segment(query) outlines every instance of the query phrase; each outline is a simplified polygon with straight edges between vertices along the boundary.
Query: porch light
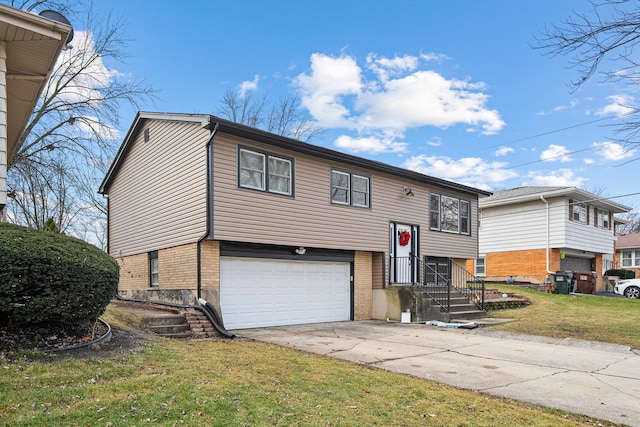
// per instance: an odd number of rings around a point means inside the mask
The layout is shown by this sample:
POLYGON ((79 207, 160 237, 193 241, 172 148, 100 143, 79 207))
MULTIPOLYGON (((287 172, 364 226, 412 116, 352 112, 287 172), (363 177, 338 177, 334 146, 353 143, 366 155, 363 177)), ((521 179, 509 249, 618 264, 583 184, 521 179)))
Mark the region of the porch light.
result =
POLYGON ((411 197, 416 196, 410 187, 404 187, 404 192, 406 197, 411 197))

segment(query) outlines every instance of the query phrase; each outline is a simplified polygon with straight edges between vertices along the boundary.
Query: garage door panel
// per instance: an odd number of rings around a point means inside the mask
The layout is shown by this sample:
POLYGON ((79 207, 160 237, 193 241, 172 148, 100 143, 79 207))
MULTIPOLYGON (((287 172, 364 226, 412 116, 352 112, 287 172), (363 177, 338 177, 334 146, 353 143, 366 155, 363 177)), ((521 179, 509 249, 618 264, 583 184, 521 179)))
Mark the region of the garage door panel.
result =
POLYGON ((350 264, 345 262, 318 262, 222 257, 221 262, 221 274, 220 296, 223 319, 227 329, 231 329, 350 320, 351 305, 350 284, 350 264))

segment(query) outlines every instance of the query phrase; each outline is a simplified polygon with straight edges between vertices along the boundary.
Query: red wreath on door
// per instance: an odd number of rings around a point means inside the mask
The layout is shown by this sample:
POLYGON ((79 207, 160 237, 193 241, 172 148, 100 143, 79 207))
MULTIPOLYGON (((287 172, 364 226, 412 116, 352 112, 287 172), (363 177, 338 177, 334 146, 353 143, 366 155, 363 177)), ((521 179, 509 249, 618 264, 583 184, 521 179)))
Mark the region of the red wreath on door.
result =
POLYGON ((405 230, 406 231, 403 231, 399 232, 399 242, 400 246, 407 246, 409 243, 411 236, 410 232, 405 230))

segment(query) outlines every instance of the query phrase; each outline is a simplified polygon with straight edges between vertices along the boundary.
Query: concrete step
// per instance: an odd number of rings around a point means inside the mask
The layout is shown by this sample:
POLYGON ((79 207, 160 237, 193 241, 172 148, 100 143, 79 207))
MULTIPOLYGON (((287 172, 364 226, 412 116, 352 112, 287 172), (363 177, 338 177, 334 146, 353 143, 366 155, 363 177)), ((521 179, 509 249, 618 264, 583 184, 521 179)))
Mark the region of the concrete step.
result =
POLYGON ((471 310, 467 311, 452 312, 448 313, 448 321, 454 321, 468 320, 479 319, 483 318, 488 317, 488 313, 486 311, 478 310, 471 310))
POLYGON ((176 314, 167 314, 145 317, 144 322, 145 326, 151 331, 161 336, 177 339, 181 339, 191 337, 193 334, 190 326, 184 314, 174 313, 176 314))
POLYGON ((455 304, 451 303, 449 309, 450 312, 465 312, 478 310, 478 307, 474 304, 470 303, 467 299, 465 303, 459 304, 455 304))

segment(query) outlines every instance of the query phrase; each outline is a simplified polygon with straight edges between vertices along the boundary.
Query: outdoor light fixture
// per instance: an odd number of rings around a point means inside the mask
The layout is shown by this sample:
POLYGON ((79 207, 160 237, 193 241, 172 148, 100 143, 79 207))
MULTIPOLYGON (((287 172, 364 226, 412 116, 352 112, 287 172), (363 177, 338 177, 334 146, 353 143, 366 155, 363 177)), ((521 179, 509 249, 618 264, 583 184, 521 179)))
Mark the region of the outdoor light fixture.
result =
POLYGON ((295 249, 295 253, 299 255, 304 255, 306 252, 306 248, 302 247, 304 246, 299 246, 301 247, 295 249))
POLYGON ((410 197, 416 196, 415 195, 410 187, 404 187, 404 190, 405 196, 410 197))

